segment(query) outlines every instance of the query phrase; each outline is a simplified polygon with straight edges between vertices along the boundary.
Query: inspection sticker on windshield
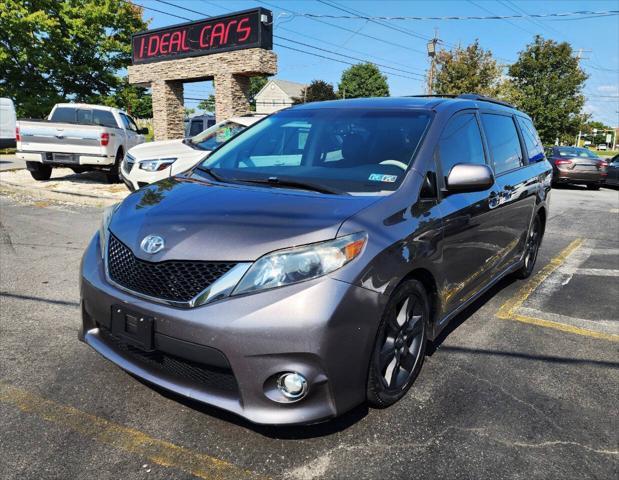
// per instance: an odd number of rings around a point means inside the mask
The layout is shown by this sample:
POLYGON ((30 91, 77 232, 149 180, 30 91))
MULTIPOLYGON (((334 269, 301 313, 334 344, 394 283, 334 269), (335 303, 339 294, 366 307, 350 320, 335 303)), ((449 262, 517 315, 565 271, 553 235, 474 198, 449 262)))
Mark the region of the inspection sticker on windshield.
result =
POLYGON ((369 181, 373 181, 382 182, 392 183, 396 182, 397 179, 397 175, 387 175, 372 173, 369 177, 369 181))

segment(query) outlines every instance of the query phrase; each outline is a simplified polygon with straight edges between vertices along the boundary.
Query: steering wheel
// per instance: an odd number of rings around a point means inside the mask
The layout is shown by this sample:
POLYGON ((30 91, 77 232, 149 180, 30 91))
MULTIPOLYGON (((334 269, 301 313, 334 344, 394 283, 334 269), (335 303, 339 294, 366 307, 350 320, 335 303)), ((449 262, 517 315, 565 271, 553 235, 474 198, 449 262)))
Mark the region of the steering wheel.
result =
POLYGON ((380 162, 379 165, 390 165, 398 167, 402 169, 402 170, 406 170, 409 166, 403 162, 396 160, 389 159, 380 162))

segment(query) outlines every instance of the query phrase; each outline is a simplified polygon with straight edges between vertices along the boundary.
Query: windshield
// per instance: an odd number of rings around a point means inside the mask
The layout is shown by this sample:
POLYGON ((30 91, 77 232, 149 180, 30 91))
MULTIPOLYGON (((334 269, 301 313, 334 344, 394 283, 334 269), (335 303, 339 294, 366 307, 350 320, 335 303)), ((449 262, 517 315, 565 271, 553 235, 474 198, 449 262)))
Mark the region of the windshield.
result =
POLYGON ((562 147, 557 149, 559 156, 564 157, 571 157, 592 158, 599 158, 597 154, 589 150, 584 148, 570 147, 562 147))
POLYGON ((387 192, 395 190, 400 184, 431 117, 430 111, 381 109, 306 109, 282 111, 269 117, 243 132, 211 155, 200 165, 215 172, 220 179, 243 181, 277 179, 283 183, 287 181, 304 182, 350 193, 387 192))
POLYGON ((230 120, 212 126, 188 140, 192 145, 199 149, 212 151, 220 145, 247 127, 236 122, 230 120))

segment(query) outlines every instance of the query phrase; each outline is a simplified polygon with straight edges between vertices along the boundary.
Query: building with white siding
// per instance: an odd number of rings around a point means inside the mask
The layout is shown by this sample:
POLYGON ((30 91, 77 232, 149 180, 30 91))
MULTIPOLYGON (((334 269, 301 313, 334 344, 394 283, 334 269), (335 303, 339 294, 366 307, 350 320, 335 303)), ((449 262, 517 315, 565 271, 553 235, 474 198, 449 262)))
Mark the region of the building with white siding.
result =
POLYGON ((295 98, 302 98, 303 94, 303 90, 307 85, 299 83, 276 79, 268 81, 265 85, 255 97, 256 107, 256 113, 269 114, 290 106, 293 104, 295 98))

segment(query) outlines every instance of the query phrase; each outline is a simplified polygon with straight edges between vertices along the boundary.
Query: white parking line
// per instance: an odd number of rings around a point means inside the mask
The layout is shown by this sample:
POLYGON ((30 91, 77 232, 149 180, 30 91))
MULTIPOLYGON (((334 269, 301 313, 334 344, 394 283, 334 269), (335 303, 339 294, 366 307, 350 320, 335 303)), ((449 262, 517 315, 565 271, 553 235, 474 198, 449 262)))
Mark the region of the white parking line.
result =
POLYGON ((576 318, 565 315, 544 311, 534 308, 522 306, 518 311, 521 314, 526 316, 538 318, 552 322, 560 323, 593 330, 615 335, 619 335, 619 322, 612 320, 593 320, 576 318))
POLYGON ((614 277, 619 276, 619 269, 611 269, 589 268, 579 268, 574 272, 579 275, 600 276, 607 276, 614 277))

